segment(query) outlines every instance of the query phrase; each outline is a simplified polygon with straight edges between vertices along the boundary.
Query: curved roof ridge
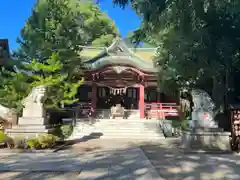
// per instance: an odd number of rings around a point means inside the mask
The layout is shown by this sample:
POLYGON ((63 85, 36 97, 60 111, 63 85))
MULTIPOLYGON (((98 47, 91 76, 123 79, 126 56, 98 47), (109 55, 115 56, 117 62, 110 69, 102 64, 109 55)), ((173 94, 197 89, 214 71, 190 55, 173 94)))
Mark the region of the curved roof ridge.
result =
MULTIPOLYGON (((118 42, 119 44, 119 45, 126 49, 132 56, 137 58, 145 63, 147 61, 143 60, 145 59, 139 56, 132 50, 137 49, 139 48, 129 48, 121 37, 117 37, 113 42, 108 48, 106 48, 108 54, 109 50, 113 49, 116 45, 118 42)), ((157 50, 157 48, 154 48, 154 50, 157 50)), ((139 49, 141 49, 140 47, 139 49)))

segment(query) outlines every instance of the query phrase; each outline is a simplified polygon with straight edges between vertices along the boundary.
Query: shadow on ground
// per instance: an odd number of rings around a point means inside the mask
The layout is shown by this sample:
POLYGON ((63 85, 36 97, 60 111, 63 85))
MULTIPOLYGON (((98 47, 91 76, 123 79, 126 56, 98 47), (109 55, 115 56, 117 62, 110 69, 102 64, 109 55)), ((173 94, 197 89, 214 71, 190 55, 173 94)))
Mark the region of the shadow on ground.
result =
POLYGON ((143 150, 145 154, 157 170, 160 176, 165 179, 169 179, 180 180, 185 179, 189 180, 216 179, 220 180, 223 179, 240 179, 240 156, 230 153, 199 153, 191 152, 185 153, 179 149, 177 142, 172 141, 172 142, 166 149, 166 144, 146 143, 140 145, 141 149, 143 150))
POLYGON ((63 179, 110 179, 127 179, 125 180, 134 179, 159 179, 159 175, 151 167, 147 158, 143 154, 139 148, 134 148, 130 147, 123 150, 104 151, 98 152, 94 152, 74 154, 55 153, 23 154, 16 154, 8 155, 0 154, 0 162, 1 178, 6 179, 22 180, 29 179, 39 180, 48 179, 50 180, 54 178, 63 179), (24 172, 26 173, 19 173, 24 172))
POLYGON ((99 152, 77 153, 50 153, 28 154, 16 154, 8 155, 0 154, 0 171, 17 171, 21 172, 28 171, 24 173, 11 172, 11 174, 1 173, 1 178, 6 179, 12 179, 21 180, 30 179, 38 180, 58 178, 59 179, 111 179, 141 179, 145 180, 160 179, 159 174, 163 179, 180 180, 185 179, 183 180, 226 179, 240 179, 240 156, 233 154, 219 153, 221 154, 214 154, 185 153, 178 148, 179 144, 178 141, 172 140, 162 140, 160 143, 146 142, 132 144, 131 146, 122 150, 103 151, 99 152), (142 151, 144 152, 147 157, 156 168, 158 174, 148 166, 149 161, 143 155, 142 151), (142 150, 134 148, 138 145, 142 150))
POLYGON ((57 152, 63 150, 71 149, 73 145, 74 146, 76 144, 83 143, 81 142, 86 142, 94 139, 98 139, 104 134, 100 133, 92 133, 86 136, 84 136, 78 139, 70 140, 67 141, 63 144, 65 145, 63 145, 54 151, 55 152, 57 152))

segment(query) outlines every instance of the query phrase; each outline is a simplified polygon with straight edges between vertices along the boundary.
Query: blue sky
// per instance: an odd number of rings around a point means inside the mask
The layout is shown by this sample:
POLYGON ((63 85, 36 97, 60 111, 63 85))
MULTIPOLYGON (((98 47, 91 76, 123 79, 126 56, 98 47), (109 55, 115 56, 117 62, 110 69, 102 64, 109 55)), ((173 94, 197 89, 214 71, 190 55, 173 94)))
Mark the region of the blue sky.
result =
MULTIPOLYGON (((1 6, 0 15, 0 39, 5 38, 9 39, 10 50, 11 49, 16 49, 18 46, 17 42, 16 44, 16 39, 19 35, 20 31, 22 28, 25 22, 30 15, 31 13, 31 9, 35 3, 36 0, 0 0, 0 8, 1 6)), ((140 22, 139 18, 136 15, 130 8, 126 8, 125 10, 120 9, 122 8, 114 7, 110 0, 101 0, 100 3, 101 10, 107 13, 115 22, 120 31, 122 36, 125 36, 128 32, 133 30, 135 29, 139 26, 140 22)))

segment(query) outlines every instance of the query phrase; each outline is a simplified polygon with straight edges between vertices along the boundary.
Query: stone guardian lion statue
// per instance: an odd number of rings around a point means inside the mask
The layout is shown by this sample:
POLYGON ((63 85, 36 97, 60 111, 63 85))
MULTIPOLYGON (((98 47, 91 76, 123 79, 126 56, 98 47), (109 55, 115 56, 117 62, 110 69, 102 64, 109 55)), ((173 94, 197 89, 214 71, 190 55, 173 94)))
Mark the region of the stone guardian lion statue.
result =
POLYGON ((38 86, 32 89, 32 90, 29 94, 25 99, 23 99, 22 103, 25 107, 27 103, 27 102, 36 103, 40 105, 42 105, 45 100, 46 96, 46 87, 43 85, 39 85, 41 86, 38 86))
POLYGON ((23 112, 23 117, 42 117, 44 113, 44 102, 46 99, 46 86, 42 85, 41 85, 32 89, 32 90, 29 94, 25 99, 23 99, 22 103, 24 107, 23 112))

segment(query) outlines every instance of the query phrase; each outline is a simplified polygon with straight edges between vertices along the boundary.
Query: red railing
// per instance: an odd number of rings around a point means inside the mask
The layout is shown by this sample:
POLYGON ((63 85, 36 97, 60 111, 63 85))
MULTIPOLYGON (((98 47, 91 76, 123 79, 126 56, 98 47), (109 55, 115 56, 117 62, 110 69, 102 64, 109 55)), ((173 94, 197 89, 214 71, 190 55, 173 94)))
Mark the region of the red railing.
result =
POLYGON ((145 108, 149 109, 151 112, 151 116, 154 117, 160 117, 164 116, 164 118, 167 116, 179 116, 178 109, 179 106, 175 103, 145 103, 145 108))
MULTIPOLYGON (((150 110, 152 118, 162 117, 165 118, 167 116, 173 116, 177 117, 179 116, 178 109, 179 106, 175 103, 145 103, 145 108, 150 110)), ((83 111, 84 112, 86 111, 87 113, 90 109, 93 113, 94 111, 91 107, 91 103, 79 103, 80 107, 83 111)))

